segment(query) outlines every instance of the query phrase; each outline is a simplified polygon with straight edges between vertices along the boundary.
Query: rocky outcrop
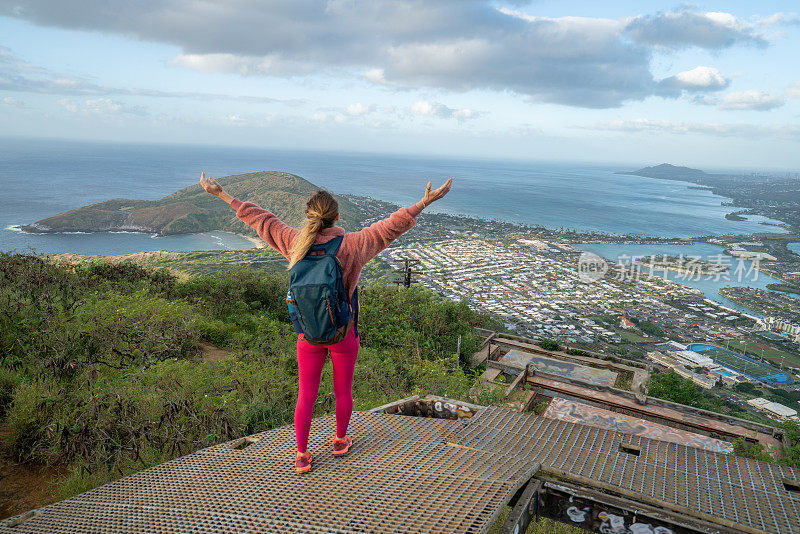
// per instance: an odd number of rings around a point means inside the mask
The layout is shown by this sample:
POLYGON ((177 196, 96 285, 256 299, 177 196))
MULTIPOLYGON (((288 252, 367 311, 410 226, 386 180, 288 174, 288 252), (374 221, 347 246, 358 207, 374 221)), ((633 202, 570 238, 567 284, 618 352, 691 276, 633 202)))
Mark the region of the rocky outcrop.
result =
MULTIPOLYGON (((154 233, 160 235, 166 235, 174 233, 186 233, 182 229, 175 230, 177 221, 191 214, 200 216, 209 214, 208 209, 198 207, 190 202, 176 202, 160 206, 147 207, 122 211, 103 209, 103 203, 76 209, 44 219, 31 224, 20 226, 23 231, 35 233, 75 232, 124 231, 154 233)), ((117 199, 109 202, 120 202, 126 199, 117 199)))

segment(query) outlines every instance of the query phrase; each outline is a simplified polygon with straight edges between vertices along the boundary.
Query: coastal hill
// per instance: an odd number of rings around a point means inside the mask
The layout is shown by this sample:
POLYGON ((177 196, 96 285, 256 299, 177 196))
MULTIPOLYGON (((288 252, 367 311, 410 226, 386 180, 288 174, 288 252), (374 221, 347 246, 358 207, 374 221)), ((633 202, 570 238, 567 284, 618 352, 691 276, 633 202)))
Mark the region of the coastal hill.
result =
POLYGON ((738 214, 756 214, 782 221, 784 228, 796 234, 800 232, 800 179, 791 173, 779 173, 767 174, 755 172, 744 172, 724 174, 708 173, 701 170, 663 163, 659 165, 644 168, 634 171, 619 171, 614 174, 639 176, 692 183, 694 189, 706 189, 717 195, 729 198, 731 201, 723 201, 724 205, 744 208, 733 214, 729 214, 728 218, 734 220, 743 220, 738 214))
POLYGON ((704 171, 687 167, 679 166, 664 163, 659 165, 643 168, 635 171, 627 172, 621 171, 614 174, 633 175, 653 178, 685 181, 697 181, 709 176, 704 171))
MULTIPOLYGON (((23 231, 39 233, 69 232, 128 231, 155 233, 161 235, 181 234, 219 230, 248 235, 256 235, 255 231, 237 218, 234 210, 223 201, 208 193, 198 183, 177 191, 158 200, 113 199, 64 212, 21 227, 23 231)), ((319 187, 298 176, 281 172, 256 172, 217 178, 217 182, 231 195, 243 201, 253 202, 271 211, 288 224, 299 228, 305 221, 304 209, 308 196, 319 187)), ((346 198, 337 197, 341 216, 339 224, 347 230, 358 226, 363 217, 358 207, 346 198)))

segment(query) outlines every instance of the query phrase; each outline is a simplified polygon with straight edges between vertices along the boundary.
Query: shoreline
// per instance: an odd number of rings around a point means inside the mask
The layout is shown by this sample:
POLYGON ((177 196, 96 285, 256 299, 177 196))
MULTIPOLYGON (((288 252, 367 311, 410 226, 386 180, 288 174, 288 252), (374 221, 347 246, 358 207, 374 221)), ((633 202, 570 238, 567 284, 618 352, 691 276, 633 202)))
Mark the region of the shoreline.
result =
POLYGON ((260 249, 266 247, 267 243, 262 240, 262 239, 258 237, 254 237, 243 234, 231 232, 226 232, 243 238, 249 241, 254 244, 254 248, 260 249))

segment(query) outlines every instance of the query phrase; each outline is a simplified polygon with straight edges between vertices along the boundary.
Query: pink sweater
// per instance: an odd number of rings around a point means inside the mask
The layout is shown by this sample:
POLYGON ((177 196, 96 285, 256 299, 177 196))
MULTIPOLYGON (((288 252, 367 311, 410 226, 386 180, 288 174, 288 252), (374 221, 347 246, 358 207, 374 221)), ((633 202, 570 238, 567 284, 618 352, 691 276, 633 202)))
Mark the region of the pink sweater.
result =
MULTIPOLYGON (((343 228, 335 226, 321 230, 316 237, 314 244, 326 243, 337 236, 344 235, 342 243, 336 256, 342 264, 345 289, 351 299, 361 272, 365 264, 388 246, 391 242, 414 226, 419 210, 415 204, 408 208, 402 207, 386 218, 356 232, 346 232, 343 228)), ((300 230, 289 226, 269 211, 251 202, 243 202, 235 197, 230 204, 235 210, 238 218, 255 229, 260 237, 289 260, 291 247, 300 230)))

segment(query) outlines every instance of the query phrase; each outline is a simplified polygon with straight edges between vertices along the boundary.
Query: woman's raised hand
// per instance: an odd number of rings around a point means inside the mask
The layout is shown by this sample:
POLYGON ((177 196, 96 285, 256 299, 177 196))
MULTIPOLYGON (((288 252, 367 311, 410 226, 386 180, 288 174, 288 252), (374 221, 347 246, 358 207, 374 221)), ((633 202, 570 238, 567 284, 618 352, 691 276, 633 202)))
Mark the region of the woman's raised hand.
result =
POLYGON ((223 192, 222 188, 214 179, 210 177, 206 180, 204 172, 201 172, 201 178, 200 183, 203 188, 209 193, 218 196, 223 192))
POLYGON ((422 201, 426 207, 433 202, 445 196, 449 192, 452 182, 452 178, 450 178, 440 187, 434 190, 431 190, 432 184, 429 180, 426 189, 425 194, 422 201))

